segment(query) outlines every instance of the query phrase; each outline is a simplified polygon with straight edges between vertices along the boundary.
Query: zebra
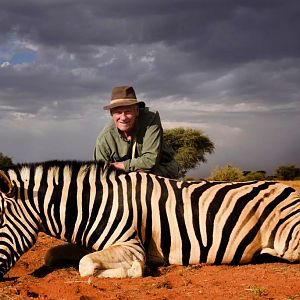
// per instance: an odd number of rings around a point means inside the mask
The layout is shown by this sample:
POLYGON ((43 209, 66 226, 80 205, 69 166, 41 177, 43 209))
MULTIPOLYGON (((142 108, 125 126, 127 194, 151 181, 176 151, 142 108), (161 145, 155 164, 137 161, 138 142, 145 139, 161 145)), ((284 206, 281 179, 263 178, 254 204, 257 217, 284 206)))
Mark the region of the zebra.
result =
POLYGON ((104 162, 58 161, 48 161, 40 163, 21 164, 0 170, 0 276, 3 277, 13 266, 19 258, 35 244, 39 231, 55 237, 84 250, 79 259, 79 272, 81 276, 114 277, 141 277, 144 273, 145 264, 165 264, 188 265, 201 263, 214 264, 240 264, 251 263, 255 258, 266 254, 290 262, 300 262, 300 195, 295 189, 274 181, 231 182, 201 181, 183 181, 165 178, 145 172, 122 173, 104 162))

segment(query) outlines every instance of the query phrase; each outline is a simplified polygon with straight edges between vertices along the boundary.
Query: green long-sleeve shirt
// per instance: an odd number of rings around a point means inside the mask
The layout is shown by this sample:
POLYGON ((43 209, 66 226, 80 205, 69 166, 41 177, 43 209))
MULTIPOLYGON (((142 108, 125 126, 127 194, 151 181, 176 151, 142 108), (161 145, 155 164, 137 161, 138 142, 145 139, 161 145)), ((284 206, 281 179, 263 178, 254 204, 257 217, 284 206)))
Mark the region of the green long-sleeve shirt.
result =
POLYGON ((133 131, 133 139, 129 141, 123 138, 112 120, 103 130, 97 138, 94 153, 94 159, 110 162, 120 162, 122 161, 125 167, 125 172, 144 170, 159 175, 171 178, 178 178, 178 166, 176 162, 173 158, 172 149, 163 143, 163 131, 158 111, 152 111, 149 108, 141 109, 133 131), (136 142, 135 152, 134 155, 132 154, 134 142, 136 142))

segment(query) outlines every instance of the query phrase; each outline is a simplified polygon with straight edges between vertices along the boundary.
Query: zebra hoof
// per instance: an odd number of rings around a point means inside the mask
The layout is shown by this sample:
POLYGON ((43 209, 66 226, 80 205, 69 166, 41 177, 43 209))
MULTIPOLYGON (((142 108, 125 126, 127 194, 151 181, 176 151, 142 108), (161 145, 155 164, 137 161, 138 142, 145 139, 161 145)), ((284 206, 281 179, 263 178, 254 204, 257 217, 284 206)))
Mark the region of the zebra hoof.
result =
POLYGON ((92 276, 94 274, 95 270, 95 266, 92 259, 86 256, 82 258, 79 263, 79 272, 81 277, 90 276, 92 276))
POLYGON ((143 262, 135 260, 132 265, 130 269, 128 269, 127 274, 128 277, 137 278, 137 277, 141 277, 143 276, 144 266, 143 262))

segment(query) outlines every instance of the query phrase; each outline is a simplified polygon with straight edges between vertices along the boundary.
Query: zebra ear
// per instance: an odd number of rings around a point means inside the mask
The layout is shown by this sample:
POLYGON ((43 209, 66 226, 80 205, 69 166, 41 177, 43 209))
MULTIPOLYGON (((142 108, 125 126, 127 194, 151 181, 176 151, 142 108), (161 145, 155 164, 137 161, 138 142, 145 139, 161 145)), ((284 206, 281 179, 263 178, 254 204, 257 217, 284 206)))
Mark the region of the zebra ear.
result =
POLYGON ((14 187, 12 183, 5 173, 1 170, 0 171, 0 192, 4 193, 6 196, 11 197, 14 195, 14 187))

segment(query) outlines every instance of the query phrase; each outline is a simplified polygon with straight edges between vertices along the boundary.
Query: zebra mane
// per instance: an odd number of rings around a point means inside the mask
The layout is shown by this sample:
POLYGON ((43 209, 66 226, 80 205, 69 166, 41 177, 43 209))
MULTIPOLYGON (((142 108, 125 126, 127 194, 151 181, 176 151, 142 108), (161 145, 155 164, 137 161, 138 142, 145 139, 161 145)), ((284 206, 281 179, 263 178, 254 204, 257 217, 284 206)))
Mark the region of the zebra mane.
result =
POLYGON ((31 168, 35 169, 40 166, 46 169, 53 168, 61 168, 68 167, 71 169, 77 169, 82 167, 86 167, 86 171, 92 167, 97 167, 98 170, 101 170, 101 173, 105 176, 107 176, 114 172, 116 176, 117 175, 124 173, 107 163, 103 161, 91 161, 69 160, 49 160, 49 161, 25 163, 20 163, 11 165, 4 168, 1 168, 2 170, 7 172, 9 170, 21 171, 22 169, 31 168))

